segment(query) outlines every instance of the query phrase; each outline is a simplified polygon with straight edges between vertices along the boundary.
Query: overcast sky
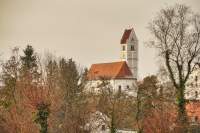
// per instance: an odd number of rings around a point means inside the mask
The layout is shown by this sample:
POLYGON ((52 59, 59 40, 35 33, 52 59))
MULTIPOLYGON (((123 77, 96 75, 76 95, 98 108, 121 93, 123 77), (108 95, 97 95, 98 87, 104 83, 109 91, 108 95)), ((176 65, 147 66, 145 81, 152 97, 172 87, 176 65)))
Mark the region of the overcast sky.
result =
POLYGON ((67 59, 71 57, 83 66, 89 67, 91 64, 105 62, 118 61, 120 56, 119 52, 120 50, 120 40, 125 28, 133 27, 139 40, 139 77, 141 78, 148 75, 156 73, 158 69, 158 61, 154 50, 146 47, 144 42, 148 41, 150 35, 147 27, 148 23, 160 9, 165 7, 168 5, 172 5, 176 3, 184 3, 192 8, 196 12, 200 12, 200 0, 0 0, 0 52, 4 55, 0 58, 4 58, 8 57, 10 48, 17 46, 23 48, 28 44, 32 45, 39 53, 44 53, 45 51, 49 51, 59 56, 65 56, 67 59))

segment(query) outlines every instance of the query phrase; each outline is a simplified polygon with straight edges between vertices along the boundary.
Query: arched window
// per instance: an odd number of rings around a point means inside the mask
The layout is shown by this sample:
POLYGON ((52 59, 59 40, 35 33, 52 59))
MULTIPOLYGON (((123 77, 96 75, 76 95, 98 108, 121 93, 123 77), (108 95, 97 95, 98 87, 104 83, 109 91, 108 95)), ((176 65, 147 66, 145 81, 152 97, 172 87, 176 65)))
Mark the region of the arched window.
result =
POLYGON ((127 89, 130 89, 129 85, 127 85, 127 89))
POLYGON ((198 83, 197 85, 198 80, 198 76, 195 76, 196 87, 198 87, 198 83))
POLYGON ((118 91, 121 92, 121 85, 118 86, 118 91))
POLYGON ((134 51, 135 50, 134 45, 131 45, 130 49, 132 50, 130 51, 134 51))
POLYGON ((127 50, 126 49, 125 45, 123 45, 122 48, 123 51, 127 50))

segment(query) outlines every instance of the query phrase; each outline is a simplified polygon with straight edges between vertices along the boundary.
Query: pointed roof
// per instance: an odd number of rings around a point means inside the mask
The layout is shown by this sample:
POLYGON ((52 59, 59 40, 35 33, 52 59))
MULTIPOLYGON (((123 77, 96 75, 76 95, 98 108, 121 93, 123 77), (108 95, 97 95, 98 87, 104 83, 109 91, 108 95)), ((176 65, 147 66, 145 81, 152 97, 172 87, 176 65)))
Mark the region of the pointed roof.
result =
POLYGON ((124 33, 121 39, 121 43, 120 41, 121 44, 126 44, 128 39, 129 39, 131 32, 133 29, 133 28, 129 29, 125 29, 124 33))
POLYGON ((102 78, 111 79, 117 79, 132 78, 132 74, 128 66, 125 61, 121 61, 121 62, 102 63, 98 64, 93 64, 90 69, 87 76, 89 80, 94 80, 102 78))

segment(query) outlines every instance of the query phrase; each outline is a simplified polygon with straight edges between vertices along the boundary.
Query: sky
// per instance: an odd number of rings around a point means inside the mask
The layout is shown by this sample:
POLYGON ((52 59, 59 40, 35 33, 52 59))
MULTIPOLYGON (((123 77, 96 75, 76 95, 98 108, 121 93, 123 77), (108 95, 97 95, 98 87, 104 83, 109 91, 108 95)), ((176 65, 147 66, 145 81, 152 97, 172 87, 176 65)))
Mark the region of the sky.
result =
POLYGON ((27 44, 32 45, 38 53, 50 52, 58 56, 63 56, 67 58, 73 58, 79 65, 89 67, 94 63, 120 61, 120 40, 124 31, 124 29, 133 27, 139 40, 139 65, 138 69, 139 77, 140 78, 156 73, 159 67, 158 58, 156 58, 156 52, 154 49, 147 47, 145 42, 147 42, 151 36, 150 32, 147 28, 149 22, 155 17, 157 12, 161 9, 178 3, 183 3, 191 7, 194 12, 200 13, 200 0, 124 0, 0 0, 0 52, 1 56, 0 58, 5 59, 10 56, 10 51, 13 47, 17 46, 24 49, 27 44))

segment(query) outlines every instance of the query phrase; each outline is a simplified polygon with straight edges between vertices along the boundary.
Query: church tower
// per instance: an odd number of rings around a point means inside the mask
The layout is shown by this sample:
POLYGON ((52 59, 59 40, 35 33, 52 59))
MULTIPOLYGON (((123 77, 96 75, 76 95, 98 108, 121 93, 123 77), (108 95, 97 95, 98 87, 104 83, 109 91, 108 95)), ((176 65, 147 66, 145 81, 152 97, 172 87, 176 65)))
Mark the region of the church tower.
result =
POLYGON ((133 28, 131 29, 125 29, 125 30, 121 39, 121 52, 120 56, 121 60, 126 61, 133 75, 133 78, 137 79, 138 67, 138 40, 135 33, 134 29, 133 28))

